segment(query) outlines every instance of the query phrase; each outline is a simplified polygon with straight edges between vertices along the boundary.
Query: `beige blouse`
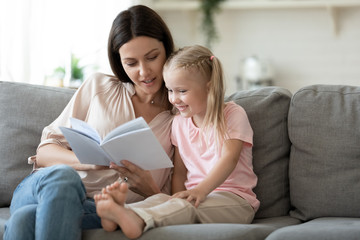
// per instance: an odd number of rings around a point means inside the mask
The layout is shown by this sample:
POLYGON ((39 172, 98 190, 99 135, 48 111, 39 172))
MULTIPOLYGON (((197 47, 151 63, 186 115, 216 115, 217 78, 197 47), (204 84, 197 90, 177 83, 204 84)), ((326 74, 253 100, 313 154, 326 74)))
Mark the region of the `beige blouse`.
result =
MULTIPOLYGON (((122 124, 128 121, 136 118, 131 98, 135 93, 133 85, 129 83, 122 83, 117 78, 100 73, 96 73, 86 80, 76 92, 68 104, 58 118, 48 126, 44 128, 38 149, 47 144, 54 143, 71 150, 71 148, 58 127, 63 126, 70 127, 69 117, 72 117, 80 119, 88 123, 97 130, 102 138, 113 129, 122 124)), ((119 173, 111 168, 104 170, 100 170, 78 171, 86 188, 88 197, 92 197, 104 187, 119 179, 119 173)), ((164 111, 157 115, 149 124, 154 133, 171 159, 173 154, 173 148, 170 141, 170 135, 171 125, 173 117, 169 111, 164 111)), ((170 173, 171 169, 159 169, 151 171, 152 176, 162 192, 170 194, 170 173)), ((127 203, 143 200, 142 196, 130 191, 128 195, 127 203)), ((36 155, 29 158, 29 163, 34 165, 34 169, 36 169, 36 155)))

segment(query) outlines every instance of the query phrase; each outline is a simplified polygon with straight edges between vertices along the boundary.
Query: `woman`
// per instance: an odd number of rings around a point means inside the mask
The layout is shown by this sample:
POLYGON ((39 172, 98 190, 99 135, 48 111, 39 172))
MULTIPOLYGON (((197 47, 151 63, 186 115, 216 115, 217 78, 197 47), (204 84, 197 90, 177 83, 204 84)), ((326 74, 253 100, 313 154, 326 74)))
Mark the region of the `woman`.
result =
POLYGON ((60 126, 70 127, 69 117, 77 118, 87 122, 97 130, 102 137, 119 125, 140 116, 146 120, 169 156, 172 157, 173 151, 170 141, 170 131, 172 118, 171 105, 168 100, 162 74, 162 68, 168 56, 173 52, 174 46, 172 38, 168 28, 159 15, 149 8, 144 6, 138 5, 120 13, 115 19, 110 32, 108 44, 108 54, 111 67, 115 76, 109 76, 98 73, 87 79, 74 95, 71 100, 58 118, 48 126, 44 128, 40 144, 36 155, 29 158, 29 162, 33 163, 34 169, 33 173, 23 180, 15 190, 10 208, 11 216, 5 227, 4 239, 43 239, 81 239, 81 229, 100 228, 101 224, 100 219, 97 215, 93 198, 95 194, 100 192, 102 188, 117 180, 126 180, 132 192, 126 202, 135 202, 160 192, 170 193, 169 169, 160 169, 153 171, 145 171, 127 161, 123 161, 124 167, 114 169, 113 165, 106 167, 82 164, 78 160, 58 128, 60 126))

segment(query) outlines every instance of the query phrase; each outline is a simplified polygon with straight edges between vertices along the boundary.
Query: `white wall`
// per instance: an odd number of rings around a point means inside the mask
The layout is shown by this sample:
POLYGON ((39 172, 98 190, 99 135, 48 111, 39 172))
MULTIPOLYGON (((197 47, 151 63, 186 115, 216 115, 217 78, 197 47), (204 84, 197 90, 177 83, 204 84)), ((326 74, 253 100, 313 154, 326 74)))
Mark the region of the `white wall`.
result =
MULTIPOLYGON (((221 59, 225 69, 227 80, 227 94, 234 92, 237 88, 235 79, 239 74, 240 63, 243 58, 255 55, 270 60, 276 72, 274 84, 289 89, 292 93, 304 86, 312 84, 337 84, 360 85, 360 7, 339 9, 337 18, 338 30, 337 35, 333 30, 332 20, 326 8, 288 9, 236 10, 224 10, 216 16, 216 22, 220 37, 220 41, 213 46, 213 52, 221 59)), ((195 44, 204 44, 203 34, 200 30, 201 14, 196 10, 185 11, 163 10, 157 10, 168 24, 178 47, 195 44)))
MULTIPOLYGON (((233 92, 238 88, 235 79, 238 75, 242 59, 254 55, 270 60, 276 72, 274 84, 288 89, 293 92, 306 85, 318 83, 360 85, 360 7, 339 8, 337 21, 339 32, 334 34, 331 18, 325 8, 242 10, 224 10, 215 17, 221 40, 213 45, 213 53, 222 60, 227 78, 228 94, 233 92)), ((94 64, 98 66, 100 71, 109 71, 106 50, 108 32, 112 21, 116 14, 130 4, 147 3, 152 5, 150 0, 108 0, 104 2, 93 0, 70 1, 52 2, 45 0, 15 0, 11 1, 0 1, 0 80, 33 82, 43 84, 45 74, 51 73, 54 68, 65 63, 64 56, 69 56, 71 50, 83 59, 85 65, 94 64)), ((172 32, 177 46, 204 44, 203 34, 200 29, 201 15, 197 10, 156 10, 166 21, 172 32)))
POLYGON ((75 54, 80 60, 80 65, 85 67, 85 76, 95 71, 111 73, 107 57, 107 39, 113 20, 119 12, 127 8, 131 4, 131 0, 108 0, 104 1, 98 0, 50 0, 0 0, 0 80, 44 84, 47 75, 51 75, 56 67, 67 67, 70 62, 71 53, 75 54))

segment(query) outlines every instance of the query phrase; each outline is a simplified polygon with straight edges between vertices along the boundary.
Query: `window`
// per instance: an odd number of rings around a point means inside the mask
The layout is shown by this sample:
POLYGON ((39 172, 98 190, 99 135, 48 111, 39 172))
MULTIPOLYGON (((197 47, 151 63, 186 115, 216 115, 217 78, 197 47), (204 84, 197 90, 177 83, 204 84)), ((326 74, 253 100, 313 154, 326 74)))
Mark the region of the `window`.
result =
POLYGON ((9 81, 25 82, 37 84, 43 84, 47 76, 52 74, 57 67, 68 67, 73 53, 79 60, 84 69, 85 76, 91 72, 100 71, 107 73, 111 73, 107 57, 107 38, 113 20, 119 12, 131 6, 131 0, 108 0, 104 1, 98 0, 64 0, 60 1, 54 0, 14 0, 10 1, 0 1, 0 80, 9 81))

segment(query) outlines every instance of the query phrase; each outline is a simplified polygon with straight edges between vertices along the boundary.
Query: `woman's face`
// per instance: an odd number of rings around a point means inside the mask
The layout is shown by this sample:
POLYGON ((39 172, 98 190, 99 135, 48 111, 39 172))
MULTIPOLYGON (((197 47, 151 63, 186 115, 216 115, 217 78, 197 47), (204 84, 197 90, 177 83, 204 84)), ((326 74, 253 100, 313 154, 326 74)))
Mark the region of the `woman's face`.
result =
POLYGON ((143 36, 134 38, 120 47, 119 52, 122 64, 124 69, 126 73, 135 85, 135 89, 138 94, 154 94, 159 91, 163 83, 163 77, 162 72, 163 66, 166 60, 166 54, 164 46, 162 42, 154 38, 143 36))

